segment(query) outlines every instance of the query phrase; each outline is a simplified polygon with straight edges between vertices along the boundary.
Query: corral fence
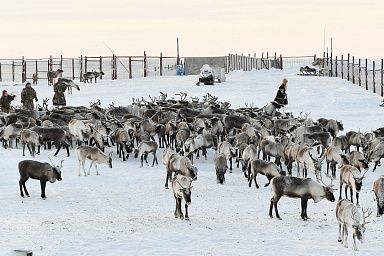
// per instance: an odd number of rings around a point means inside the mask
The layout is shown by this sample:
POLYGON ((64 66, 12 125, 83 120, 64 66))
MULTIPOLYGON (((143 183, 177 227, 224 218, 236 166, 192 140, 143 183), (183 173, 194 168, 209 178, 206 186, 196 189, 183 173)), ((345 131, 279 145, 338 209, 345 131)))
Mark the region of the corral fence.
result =
POLYGON ((176 75, 176 69, 179 64, 182 64, 183 60, 177 57, 158 56, 150 56, 145 53, 141 56, 118 56, 114 55, 110 56, 81 56, 76 58, 52 57, 36 59, 27 59, 23 57, 20 59, 0 59, 0 82, 5 81, 19 81, 24 82, 27 80, 32 80, 34 75, 39 80, 47 80, 47 72, 59 69, 63 70, 63 77, 75 80, 76 79, 82 80, 84 74, 89 71, 96 71, 105 73, 101 78, 114 80, 118 79, 129 79, 137 77, 176 75))
POLYGON ((373 92, 378 94, 383 97, 384 95, 384 88, 383 84, 384 74, 384 66, 383 59, 374 59, 374 60, 366 58, 365 59, 359 58, 355 58, 355 56, 351 56, 350 54, 332 57, 332 53, 330 57, 327 53, 323 53, 323 56, 321 66, 328 71, 329 76, 334 77, 338 77, 349 81, 355 84, 373 92))
POLYGON ((278 56, 276 53, 271 56, 267 52, 266 54, 262 53, 260 57, 257 57, 254 53, 252 57, 251 54, 246 55, 242 54, 241 55, 235 54, 229 54, 227 61, 227 67, 226 71, 228 72, 236 70, 250 71, 254 69, 258 70, 262 69, 266 69, 268 70, 272 68, 283 69, 283 59, 282 55, 278 56))

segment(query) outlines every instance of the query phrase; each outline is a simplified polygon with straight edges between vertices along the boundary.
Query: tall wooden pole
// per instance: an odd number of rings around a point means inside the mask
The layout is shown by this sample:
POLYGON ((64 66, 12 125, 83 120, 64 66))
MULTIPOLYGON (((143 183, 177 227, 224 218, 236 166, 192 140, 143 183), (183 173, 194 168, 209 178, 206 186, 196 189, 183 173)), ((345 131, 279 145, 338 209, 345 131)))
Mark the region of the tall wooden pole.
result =
POLYGON ((179 47, 179 39, 177 36, 177 65, 181 64, 180 63, 179 47))

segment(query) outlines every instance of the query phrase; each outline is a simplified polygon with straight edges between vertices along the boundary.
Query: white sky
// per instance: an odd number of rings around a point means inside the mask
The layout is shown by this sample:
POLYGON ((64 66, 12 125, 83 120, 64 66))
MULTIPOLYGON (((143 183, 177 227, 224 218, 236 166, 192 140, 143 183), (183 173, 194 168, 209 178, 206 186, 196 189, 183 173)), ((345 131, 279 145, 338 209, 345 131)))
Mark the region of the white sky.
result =
POLYGON ((382 16, 384 0, 276 0, 272 1, 260 0, 192 0, 188 1, 178 0, 151 0, 143 1, 119 0, 2 0, 0 6, 0 58, 25 56, 30 58, 62 55, 68 57, 83 55, 95 56, 111 54, 102 42, 107 43, 119 55, 141 55, 145 49, 149 55, 157 55, 161 52, 168 56, 176 56, 176 36, 180 39, 181 56, 206 56, 225 55, 229 53, 245 53, 278 52, 286 56, 320 54, 323 49, 323 33, 326 26, 327 44, 330 48, 330 35, 334 40, 334 53, 345 54, 349 52, 355 56, 373 58, 384 58, 384 50, 381 40, 384 33, 384 20, 382 16))

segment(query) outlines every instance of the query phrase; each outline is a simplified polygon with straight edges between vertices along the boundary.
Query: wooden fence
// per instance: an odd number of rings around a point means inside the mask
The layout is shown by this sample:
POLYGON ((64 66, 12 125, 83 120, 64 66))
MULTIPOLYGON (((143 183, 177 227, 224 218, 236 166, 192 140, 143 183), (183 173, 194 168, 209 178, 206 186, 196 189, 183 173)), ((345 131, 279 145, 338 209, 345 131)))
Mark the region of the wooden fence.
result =
POLYGON ((81 56, 77 58, 65 58, 61 56, 57 58, 51 56, 47 58, 33 59, 26 59, 23 57, 20 59, 0 59, 0 81, 19 81, 24 82, 27 80, 32 80, 33 74, 36 74, 38 80, 44 79, 48 81, 47 76, 47 72, 59 69, 63 70, 63 77, 73 79, 82 80, 83 74, 89 71, 102 71, 104 74, 103 78, 114 80, 119 78, 126 79, 130 79, 134 77, 161 76, 166 75, 176 75, 176 64, 183 61, 176 57, 167 57, 160 54, 160 56, 148 56, 145 51, 142 56, 118 56, 114 55, 110 56, 81 56))
POLYGON ((329 70, 329 76, 334 77, 338 77, 349 81, 355 84, 373 92, 378 94, 383 97, 384 95, 383 77, 384 75, 384 66, 383 59, 373 60, 357 58, 348 54, 345 56, 343 55, 334 57, 324 53, 322 66, 329 70))
POLYGON ((267 69, 274 68, 283 69, 283 60, 281 55, 277 56, 276 52, 273 56, 268 56, 268 51, 266 54, 262 53, 260 57, 257 57, 256 54, 250 55, 251 54, 246 55, 230 54, 228 55, 227 68, 227 72, 238 70, 250 71, 254 69, 258 70, 263 69, 267 69))

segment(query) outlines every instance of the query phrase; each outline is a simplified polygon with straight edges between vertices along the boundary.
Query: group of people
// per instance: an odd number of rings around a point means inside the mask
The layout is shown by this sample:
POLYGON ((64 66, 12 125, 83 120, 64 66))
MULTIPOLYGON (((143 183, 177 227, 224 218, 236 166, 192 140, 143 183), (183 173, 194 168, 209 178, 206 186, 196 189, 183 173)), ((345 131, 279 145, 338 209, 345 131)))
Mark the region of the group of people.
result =
MULTIPOLYGON (((38 101, 37 95, 35 90, 32 87, 30 82, 27 82, 21 93, 21 102, 23 105, 23 109, 28 110, 33 110, 34 108, 34 100, 38 101)), ((15 99, 16 95, 9 95, 7 91, 8 90, 3 90, 2 93, 0 100, 1 111, 5 113, 9 113, 11 109, 11 102, 15 99)))
MULTIPOLYGON (((21 93, 21 102, 23 105, 23 109, 28 110, 34 110, 34 101, 38 101, 36 92, 32 86, 30 82, 26 82, 25 86, 21 93)), ((67 88, 66 84, 60 83, 56 83, 53 88, 54 90, 53 105, 58 106, 65 106, 66 104, 64 93, 67 88)), ((11 102, 15 99, 16 95, 9 95, 7 90, 3 90, 2 95, 0 99, 0 103, 1 111, 8 114, 11 110, 11 102)))

